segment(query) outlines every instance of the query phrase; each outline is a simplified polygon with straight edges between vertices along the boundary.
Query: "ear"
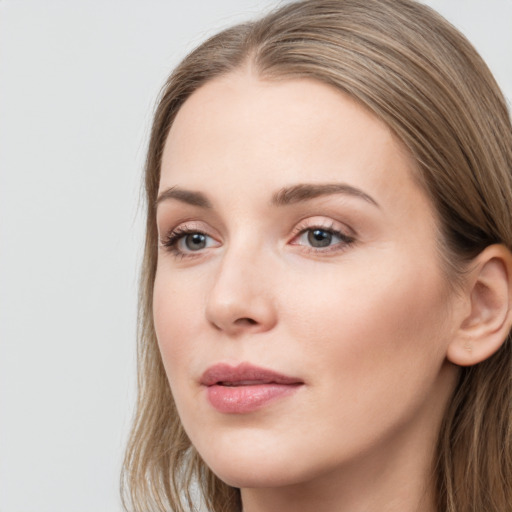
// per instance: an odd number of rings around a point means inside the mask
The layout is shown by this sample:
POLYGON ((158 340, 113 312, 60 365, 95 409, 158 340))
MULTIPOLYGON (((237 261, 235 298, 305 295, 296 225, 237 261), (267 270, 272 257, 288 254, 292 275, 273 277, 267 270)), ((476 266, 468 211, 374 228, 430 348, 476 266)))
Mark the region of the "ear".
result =
POLYGON ((512 324, 512 253, 503 245, 491 245, 484 250, 472 261, 467 276, 467 286, 466 290, 469 306, 466 310, 456 335, 448 347, 447 358, 453 363, 460 366, 472 366, 490 357, 501 347, 510 331, 512 324))

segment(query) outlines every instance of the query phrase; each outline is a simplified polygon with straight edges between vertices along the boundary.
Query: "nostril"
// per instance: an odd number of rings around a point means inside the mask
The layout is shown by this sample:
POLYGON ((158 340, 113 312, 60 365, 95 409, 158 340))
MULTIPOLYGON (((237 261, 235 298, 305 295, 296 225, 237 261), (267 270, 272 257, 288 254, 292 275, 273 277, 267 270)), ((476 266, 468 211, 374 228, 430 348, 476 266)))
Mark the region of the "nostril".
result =
POLYGON ((245 324, 248 325, 256 325, 258 322, 251 318, 245 317, 244 318, 240 318, 235 321, 235 324, 241 325, 245 324))

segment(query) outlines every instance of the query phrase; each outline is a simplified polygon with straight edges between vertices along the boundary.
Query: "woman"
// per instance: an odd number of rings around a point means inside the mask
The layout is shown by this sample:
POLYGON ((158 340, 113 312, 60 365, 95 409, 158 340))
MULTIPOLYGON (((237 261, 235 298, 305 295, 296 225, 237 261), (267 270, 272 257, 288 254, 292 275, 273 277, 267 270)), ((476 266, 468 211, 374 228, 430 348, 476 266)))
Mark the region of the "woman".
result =
POLYGON ((488 69, 465 38, 433 11, 410 0, 308 0, 287 5, 257 22, 237 26, 210 39, 189 55, 169 78, 156 111, 146 166, 147 234, 141 293, 140 371, 138 411, 125 463, 127 492, 135 510, 193 510, 199 495, 211 511, 426 511, 508 511, 512 503, 511 337, 512 216, 512 130, 505 102, 488 69))

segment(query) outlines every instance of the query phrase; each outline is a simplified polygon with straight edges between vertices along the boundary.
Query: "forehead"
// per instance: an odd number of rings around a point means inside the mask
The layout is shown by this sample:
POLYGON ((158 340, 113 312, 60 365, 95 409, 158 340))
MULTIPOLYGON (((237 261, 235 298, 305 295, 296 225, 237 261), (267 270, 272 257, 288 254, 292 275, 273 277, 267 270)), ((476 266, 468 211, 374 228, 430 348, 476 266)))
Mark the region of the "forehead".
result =
POLYGON ((387 195, 390 188, 411 185, 414 161, 386 124, 352 99, 333 87, 311 79, 299 79, 275 81, 262 80, 244 69, 209 82, 194 93, 184 104, 178 113, 171 129, 164 149, 160 190, 177 185, 192 188, 204 188, 206 183, 214 192, 218 183, 222 182, 223 187, 237 193, 249 189, 263 192, 298 182, 318 183, 342 181, 374 193, 387 195))

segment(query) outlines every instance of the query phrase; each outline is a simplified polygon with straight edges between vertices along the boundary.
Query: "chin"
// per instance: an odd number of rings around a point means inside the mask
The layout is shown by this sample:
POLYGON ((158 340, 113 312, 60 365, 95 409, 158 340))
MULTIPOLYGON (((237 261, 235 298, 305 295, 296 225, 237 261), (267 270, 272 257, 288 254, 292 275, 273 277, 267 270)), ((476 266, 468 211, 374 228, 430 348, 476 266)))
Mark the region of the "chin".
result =
POLYGON ((285 464, 281 463, 273 457, 270 457, 262 452, 258 455, 255 450, 243 451, 233 449, 231 450, 225 450, 223 454, 215 454, 209 453, 203 454, 199 452, 204 461, 215 475, 221 480, 230 486, 239 488, 256 487, 271 487, 285 484, 283 477, 284 474, 288 481, 290 476, 289 463, 285 464))
POLYGON ((301 455, 299 449, 289 446, 277 446, 272 443, 257 442, 247 443, 242 446, 234 440, 230 446, 224 445, 212 450, 207 447, 205 451, 198 450, 203 460, 217 477, 230 486, 240 488, 268 488, 283 487, 301 483, 315 478, 318 468, 314 460, 306 453, 301 455))
POLYGON ((282 466, 273 463, 270 464, 261 462, 254 464, 244 461, 232 461, 228 464, 224 464, 220 461, 215 461, 215 463, 209 467, 218 478, 230 486, 238 488, 261 488, 282 487, 302 482, 305 477, 290 472, 290 463, 282 466))

